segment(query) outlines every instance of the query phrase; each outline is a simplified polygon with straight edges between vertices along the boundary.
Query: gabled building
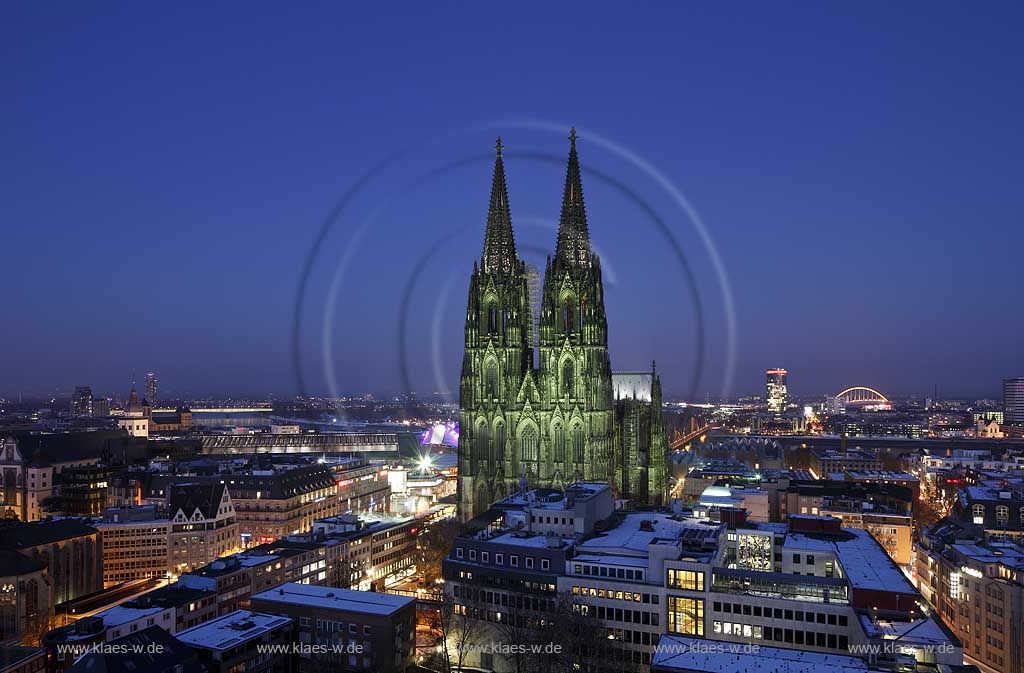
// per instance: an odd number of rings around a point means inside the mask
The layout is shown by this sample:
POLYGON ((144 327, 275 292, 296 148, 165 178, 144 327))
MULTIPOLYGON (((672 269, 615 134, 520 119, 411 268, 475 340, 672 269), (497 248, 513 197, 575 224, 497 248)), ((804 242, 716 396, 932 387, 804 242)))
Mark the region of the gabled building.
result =
POLYGON ((222 482, 207 483, 176 483, 169 487, 167 500, 171 530, 168 543, 170 570, 172 574, 179 574, 204 565, 218 558, 240 550, 240 537, 233 504, 227 488, 222 482))

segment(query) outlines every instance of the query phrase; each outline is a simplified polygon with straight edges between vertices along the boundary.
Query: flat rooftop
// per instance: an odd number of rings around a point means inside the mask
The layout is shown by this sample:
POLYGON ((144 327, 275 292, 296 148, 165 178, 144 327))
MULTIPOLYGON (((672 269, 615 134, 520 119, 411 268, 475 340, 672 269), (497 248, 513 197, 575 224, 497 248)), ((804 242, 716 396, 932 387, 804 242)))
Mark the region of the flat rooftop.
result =
POLYGON ((313 606, 321 608, 357 613, 380 615, 390 615, 415 602, 413 597, 294 583, 286 583, 276 588, 252 595, 252 598, 276 603, 313 606))
POLYGON ((189 646, 218 651, 229 649, 249 640, 260 637, 276 628, 292 622, 289 617, 239 610, 175 634, 175 638, 189 646))
POLYGON ((662 635, 652 661, 652 668, 663 671, 688 671, 714 673, 865 673, 871 670, 864 660, 856 657, 763 646, 754 649, 749 645, 671 635, 662 635))
POLYGON ((844 537, 836 537, 816 534, 788 533, 782 546, 786 549, 799 549, 832 552, 839 561, 846 577, 854 588, 871 589, 890 592, 917 594, 917 592, 906 576, 867 530, 843 528, 844 537))

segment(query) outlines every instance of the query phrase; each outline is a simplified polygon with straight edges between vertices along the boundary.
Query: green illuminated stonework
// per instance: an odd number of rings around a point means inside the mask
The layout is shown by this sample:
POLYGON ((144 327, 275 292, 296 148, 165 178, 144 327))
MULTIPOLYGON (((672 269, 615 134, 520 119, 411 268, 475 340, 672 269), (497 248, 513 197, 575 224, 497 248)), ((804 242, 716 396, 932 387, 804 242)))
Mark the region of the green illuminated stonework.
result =
POLYGON ((559 488, 578 480, 609 482, 620 497, 653 504, 663 504, 667 466, 667 443, 661 416, 661 387, 656 371, 618 375, 611 370, 600 258, 591 251, 574 132, 571 140, 556 250, 547 260, 541 292, 537 344, 531 342, 533 316, 527 269, 516 253, 500 140, 497 150, 482 258, 470 278, 465 327, 465 348, 460 382, 459 515, 466 520, 484 511, 494 502, 522 489, 523 485, 559 488))

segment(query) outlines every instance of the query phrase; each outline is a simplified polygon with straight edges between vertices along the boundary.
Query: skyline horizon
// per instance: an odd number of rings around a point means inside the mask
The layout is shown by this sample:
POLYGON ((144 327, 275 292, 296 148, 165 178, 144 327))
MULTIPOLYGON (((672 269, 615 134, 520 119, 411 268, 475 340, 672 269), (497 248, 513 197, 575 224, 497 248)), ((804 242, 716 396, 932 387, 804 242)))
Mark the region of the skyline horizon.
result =
POLYGON ((608 340, 615 370, 636 371, 656 359, 666 395, 697 398, 761 390, 764 365, 790 364, 793 392, 831 390, 836 382, 925 395, 935 388, 991 398, 1004 378, 1024 371, 1024 313, 1011 309, 1024 239, 1017 184, 1024 144, 1016 114, 1024 98, 1014 83, 1023 49, 1014 31, 1024 9, 1013 5, 982 15, 957 6, 932 7, 926 23, 909 7, 678 7, 624 13, 602 6, 581 14, 559 5, 544 25, 520 7, 503 12, 499 23, 488 7, 419 9, 386 21, 367 8, 279 8, 254 14, 241 25, 225 6, 206 9, 200 29, 188 9, 68 7, 60 11, 21 4, 9 10, 12 101, 3 135, 9 153, 0 208, 7 242, 5 309, 12 326, 0 333, 0 386, 45 394, 79 380, 120 389, 122 363, 145 362, 181 391, 203 390, 212 380, 235 391, 456 390, 463 343, 462 302, 483 241, 494 135, 504 138, 514 232, 522 259, 540 269, 554 248, 568 128, 576 123, 592 243, 604 266, 608 340), (509 33, 531 35, 530 44, 502 39, 509 33))

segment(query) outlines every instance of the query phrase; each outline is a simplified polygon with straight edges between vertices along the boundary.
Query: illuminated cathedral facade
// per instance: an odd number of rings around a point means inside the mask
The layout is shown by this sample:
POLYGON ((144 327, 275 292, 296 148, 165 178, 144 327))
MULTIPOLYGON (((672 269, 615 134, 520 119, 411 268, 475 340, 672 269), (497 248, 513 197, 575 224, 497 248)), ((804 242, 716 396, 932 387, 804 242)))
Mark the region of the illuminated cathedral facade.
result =
POLYGON ((527 265, 517 256, 500 139, 497 148, 482 257, 474 266, 469 286, 465 328, 465 347, 461 375, 458 491, 460 515, 465 521, 487 510, 491 504, 528 486, 559 488, 579 480, 610 483, 618 497, 656 505, 666 502, 667 440, 661 416, 661 384, 653 365, 649 372, 613 373, 611 369, 600 257, 591 251, 574 130, 570 136, 570 147, 555 254, 547 259, 542 284, 538 324, 534 327, 527 265))

